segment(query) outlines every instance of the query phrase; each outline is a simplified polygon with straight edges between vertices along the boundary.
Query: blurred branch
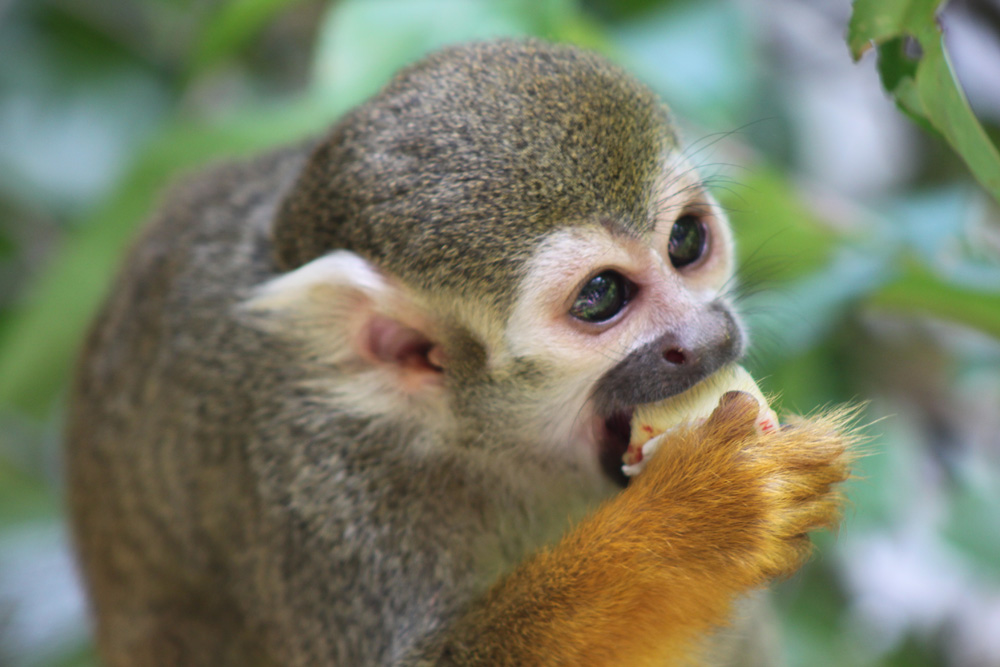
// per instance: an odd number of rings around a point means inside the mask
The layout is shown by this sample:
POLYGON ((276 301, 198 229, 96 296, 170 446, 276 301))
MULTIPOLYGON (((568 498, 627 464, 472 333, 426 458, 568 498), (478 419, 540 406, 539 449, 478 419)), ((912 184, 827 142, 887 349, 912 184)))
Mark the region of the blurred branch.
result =
POLYGON ((941 279, 923 267, 911 262, 907 264, 902 275, 879 288, 868 297, 867 304, 874 306, 923 313, 975 328, 1000 340, 1000 292, 990 292, 972 289, 941 279))

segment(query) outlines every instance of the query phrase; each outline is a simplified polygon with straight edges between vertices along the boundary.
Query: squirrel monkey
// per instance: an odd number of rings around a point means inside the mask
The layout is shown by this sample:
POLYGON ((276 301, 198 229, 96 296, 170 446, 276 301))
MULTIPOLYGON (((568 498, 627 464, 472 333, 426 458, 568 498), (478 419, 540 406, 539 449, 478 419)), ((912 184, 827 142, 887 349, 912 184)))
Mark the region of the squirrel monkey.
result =
POLYGON ((135 245, 84 347, 71 397, 67 457, 72 516, 84 577, 95 611, 100 652, 111 666, 522 665, 711 665, 737 601, 800 566, 810 547, 805 533, 838 521, 837 484, 848 476, 850 433, 836 415, 800 419, 766 432, 755 426, 761 406, 744 392, 725 393, 705 423, 674 429, 628 484, 621 470, 635 408, 680 393, 741 357, 745 334, 723 291, 734 271, 728 223, 680 151, 666 109, 647 88, 596 54, 538 41, 498 41, 447 48, 402 71, 376 96, 344 116, 324 140, 211 171, 175 191, 135 245))

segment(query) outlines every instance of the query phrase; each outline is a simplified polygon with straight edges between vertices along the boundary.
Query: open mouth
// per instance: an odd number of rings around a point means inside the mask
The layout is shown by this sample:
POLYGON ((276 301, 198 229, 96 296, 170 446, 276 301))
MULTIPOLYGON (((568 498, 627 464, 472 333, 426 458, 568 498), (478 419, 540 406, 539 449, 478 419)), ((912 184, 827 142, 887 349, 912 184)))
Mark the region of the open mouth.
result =
POLYGON ((621 487, 627 486, 629 478, 622 470, 624 455, 628 449, 631 437, 631 425, 634 409, 629 409, 616 412, 604 420, 599 456, 600 464, 605 474, 613 481, 621 487))
POLYGON ((733 364, 682 390, 655 401, 613 406, 613 411, 601 422, 599 462, 605 474, 620 486, 626 486, 630 477, 639 474, 645 464, 644 459, 655 451, 662 441, 652 439, 683 426, 696 427, 705 422, 718 407, 721 399, 728 393, 739 393, 757 402, 756 427, 758 433, 767 433, 780 426, 780 421, 765 396, 750 375, 743 367, 733 364))

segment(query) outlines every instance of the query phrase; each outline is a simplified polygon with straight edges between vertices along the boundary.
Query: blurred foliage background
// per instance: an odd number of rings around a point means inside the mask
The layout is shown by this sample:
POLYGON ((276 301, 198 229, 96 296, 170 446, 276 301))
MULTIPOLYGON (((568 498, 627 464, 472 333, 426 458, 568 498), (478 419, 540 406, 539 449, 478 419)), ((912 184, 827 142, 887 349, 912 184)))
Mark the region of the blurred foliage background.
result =
MULTIPOLYGON (((0 2, 0 665, 95 665, 60 499, 60 426, 65 388, 75 348, 134 229, 155 205, 159 192, 178 172, 321 132, 335 117, 376 90, 395 69, 439 45, 468 39, 527 34, 598 48, 636 73, 661 93, 678 116, 691 155, 732 216, 743 260, 740 299, 755 338, 748 366, 788 412, 865 399, 871 451, 850 491, 852 506, 840 534, 820 536, 821 553, 802 573, 777 587, 789 664, 817 666, 999 666, 1000 647, 1000 209, 945 141, 899 112, 879 82, 874 52, 853 63, 845 40, 851 8, 846 0, 338 0, 4 0, 0 2)), ((1000 1, 969 0, 949 4, 939 16, 948 54, 987 136, 1000 136, 1000 1)), ((901 56, 885 83, 892 90, 928 45, 896 40, 901 56)), ((884 1, 874 12, 896 11, 910 0, 884 1)), ((976 135, 972 150, 990 146, 986 135, 976 135)))

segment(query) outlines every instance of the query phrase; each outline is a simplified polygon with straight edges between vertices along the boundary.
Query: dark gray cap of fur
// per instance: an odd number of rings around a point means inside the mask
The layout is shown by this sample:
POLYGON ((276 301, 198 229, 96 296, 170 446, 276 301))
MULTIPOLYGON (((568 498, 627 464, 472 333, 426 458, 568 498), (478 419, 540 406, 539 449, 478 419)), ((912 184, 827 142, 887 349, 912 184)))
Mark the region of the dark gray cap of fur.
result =
POLYGON ((559 226, 611 221, 639 232, 649 227, 652 189, 662 155, 674 142, 665 109, 650 90, 600 56, 572 47, 532 40, 476 43, 443 50, 400 72, 382 92, 344 117, 317 149, 282 208, 275 229, 277 260, 283 270, 293 269, 338 247, 355 251, 414 285, 488 297, 499 305, 508 300, 526 259, 541 236, 559 226))

